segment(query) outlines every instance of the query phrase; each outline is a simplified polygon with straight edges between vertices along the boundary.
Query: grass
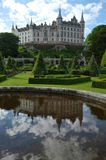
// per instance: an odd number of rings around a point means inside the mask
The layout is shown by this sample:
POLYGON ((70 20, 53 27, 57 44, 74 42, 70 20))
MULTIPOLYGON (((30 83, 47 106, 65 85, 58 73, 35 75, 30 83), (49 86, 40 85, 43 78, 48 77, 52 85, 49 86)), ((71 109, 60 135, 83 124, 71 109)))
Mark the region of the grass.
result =
POLYGON ((5 81, 0 83, 0 86, 24 86, 39 87, 46 87, 63 88, 74 89, 83 90, 95 92, 100 93, 106 94, 106 89, 92 88, 91 86, 92 82, 87 82, 78 84, 70 85, 53 85, 37 84, 28 84, 28 79, 29 77, 33 77, 34 76, 30 73, 32 72, 23 72, 21 73, 16 75, 12 77, 6 79, 8 80, 5 81))

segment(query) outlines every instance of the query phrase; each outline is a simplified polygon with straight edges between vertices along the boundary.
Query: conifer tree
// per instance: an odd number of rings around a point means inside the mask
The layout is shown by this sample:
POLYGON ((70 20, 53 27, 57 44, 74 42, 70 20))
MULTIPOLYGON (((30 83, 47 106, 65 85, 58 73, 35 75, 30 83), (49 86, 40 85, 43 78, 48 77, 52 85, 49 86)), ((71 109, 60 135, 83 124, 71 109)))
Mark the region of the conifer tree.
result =
POLYGON ((99 74, 99 67, 98 66, 95 58, 94 55, 92 55, 89 61, 88 65, 88 69, 91 75, 94 76, 100 75, 99 74))
POLYGON ((39 77, 45 74, 46 73, 45 62, 44 61, 41 53, 39 53, 37 57, 32 71, 34 75, 34 77, 39 77))
POLYGON ((102 58, 101 63, 101 67, 106 67, 106 49, 105 51, 102 58))
POLYGON ((17 70, 17 64, 15 60, 11 57, 9 55, 7 65, 8 70, 9 69, 11 69, 15 71, 17 70))
POLYGON ((61 56, 60 57, 60 63, 58 67, 58 69, 66 71, 64 72, 67 73, 67 69, 64 59, 63 55, 61 56))
POLYGON ((3 59, 1 51, 0 53, 0 73, 4 73, 5 69, 3 59))

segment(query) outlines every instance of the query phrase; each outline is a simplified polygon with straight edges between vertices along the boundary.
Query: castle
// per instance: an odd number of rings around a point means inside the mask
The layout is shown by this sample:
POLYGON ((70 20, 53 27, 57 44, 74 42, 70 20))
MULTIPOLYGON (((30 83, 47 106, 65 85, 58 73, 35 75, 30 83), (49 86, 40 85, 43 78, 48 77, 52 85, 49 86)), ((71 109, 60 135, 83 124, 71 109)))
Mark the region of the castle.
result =
POLYGON ((61 13, 61 9, 60 7, 58 16, 55 22, 54 20, 51 25, 47 25, 46 21, 45 24, 41 23, 41 25, 36 25, 36 24, 32 22, 32 18, 30 24, 27 24, 26 27, 22 28, 14 27, 14 25, 12 25, 12 33, 13 33, 19 37, 19 43, 22 44, 61 44, 78 45, 82 46, 84 42, 84 35, 85 23, 83 15, 83 12, 81 16, 81 20, 79 23, 75 16, 70 20, 72 21, 63 21, 62 15, 61 13))

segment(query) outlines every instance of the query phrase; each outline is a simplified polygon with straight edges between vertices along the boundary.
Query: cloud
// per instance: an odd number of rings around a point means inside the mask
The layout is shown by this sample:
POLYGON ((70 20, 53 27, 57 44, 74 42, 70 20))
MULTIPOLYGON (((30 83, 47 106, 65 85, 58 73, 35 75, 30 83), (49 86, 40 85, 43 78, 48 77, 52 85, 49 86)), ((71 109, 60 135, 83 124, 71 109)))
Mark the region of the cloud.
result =
MULTIPOLYGON (((101 10, 103 6, 103 2, 99 1, 98 3, 91 2, 93 3, 88 3, 84 5, 83 3, 73 4, 73 5, 67 0, 32 0, 26 3, 26 4, 19 2, 14 1, 16 0, 2 0, 2 6, 4 10, 8 9, 8 18, 10 19, 11 23, 14 22, 20 27, 22 27, 26 25, 28 23, 30 23, 31 16, 33 19, 34 23, 41 24, 39 23, 44 23, 45 21, 49 24, 50 22, 51 24, 53 20, 55 20, 58 14, 58 9, 60 5, 62 9, 62 13, 64 20, 68 20, 68 21, 74 16, 72 15, 76 15, 77 18, 80 22, 81 17, 81 13, 83 10, 86 23, 86 27, 87 27, 86 31, 88 31, 88 25, 95 22, 97 17, 99 16, 100 10, 101 10)), ((1 24, 2 27, 1 30, 6 29, 6 24, 7 22, 1 24)))

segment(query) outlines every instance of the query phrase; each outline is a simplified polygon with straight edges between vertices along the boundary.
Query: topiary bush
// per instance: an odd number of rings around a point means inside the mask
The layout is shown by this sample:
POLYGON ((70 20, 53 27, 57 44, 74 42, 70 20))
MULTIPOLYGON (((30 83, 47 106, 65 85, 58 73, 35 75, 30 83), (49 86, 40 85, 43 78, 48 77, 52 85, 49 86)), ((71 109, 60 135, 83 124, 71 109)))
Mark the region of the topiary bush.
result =
POLYGON ((99 67, 98 66, 95 58, 94 55, 92 55, 89 61, 88 65, 88 69, 91 76, 98 76, 99 74, 99 67))
POLYGON ((34 75, 34 77, 39 77, 45 74, 46 72, 45 62, 44 61, 41 53, 39 53, 37 57, 32 71, 34 75))
POLYGON ((29 78, 28 83, 31 84, 52 84, 65 85, 78 84, 79 83, 86 82, 90 81, 90 77, 86 76, 85 77, 81 77, 67 78, 51 78, 53 77, 49 78, 38 78, 40 79, 33 78, 29 78))
POLYGON ((95 88, 99 88, 106 89, 106 80, 102 80, 100 81, 92 81, 92 87, 95 88))

